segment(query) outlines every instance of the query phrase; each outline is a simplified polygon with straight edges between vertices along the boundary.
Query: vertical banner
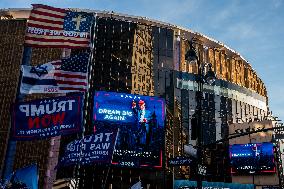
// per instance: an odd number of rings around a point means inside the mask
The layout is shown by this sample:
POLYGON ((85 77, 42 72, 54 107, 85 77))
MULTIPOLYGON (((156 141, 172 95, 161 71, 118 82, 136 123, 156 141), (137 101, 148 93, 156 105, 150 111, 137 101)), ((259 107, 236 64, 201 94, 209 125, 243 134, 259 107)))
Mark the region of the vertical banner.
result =
POLYGON ((27 102, 23 102, 14 104, 12 112, 12 132, 11 137, 15 140, 28 140, 51 137, 54 136, 71 134, 80 132, 82 127, 82 114, 83 98, 82 93, 78 95, 70 96, 36 100, 27 102))
POLYGON ((74 165, 78 163, 83 164, 98 163, 102 163, 107 164, 111 163, 114 149, 115 147, 118 131, 118 129, 112 128, 110 129, 106 129, 102 131, 96 133, 92 135, 86 136, 79 140, 75 140, 68 144, 65 150, 64 156, 63 157, 60 162, 60 166, 74 165))
POLYGON ((162 168, 162 153, 164 142, 164 131, 165 109, 165 104, 163 99, 155 97, 112 92, 99 91, 95 92, 93 113, 94 125, 94 131, 106 128, 119 128, 120 130, 112 164, 120 166, 133 167, 151 167, 162 168))

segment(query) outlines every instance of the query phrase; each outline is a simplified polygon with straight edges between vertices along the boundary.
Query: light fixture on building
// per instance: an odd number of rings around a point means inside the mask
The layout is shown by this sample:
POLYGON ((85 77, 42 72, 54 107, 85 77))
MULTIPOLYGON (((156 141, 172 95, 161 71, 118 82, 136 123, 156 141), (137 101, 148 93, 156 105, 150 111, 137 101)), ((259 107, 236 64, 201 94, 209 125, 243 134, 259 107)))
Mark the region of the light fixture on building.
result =
POLYGON ((204 75, 206 83, 209 83, 207 84, 211 85, 215 82, 216 78, 215 72, 212 70, 212 64, 209 63, 208 65, 209 67, 208 72, 207 70, 205 77, 204 75))
POLYGON ((185 60, 190 64, 196 64, 198 63, 198 59, 199 59, 197 55, 196 49, 194 48, 193 43, 191 40, 189 43, 190 48, 185 55, 185 60))

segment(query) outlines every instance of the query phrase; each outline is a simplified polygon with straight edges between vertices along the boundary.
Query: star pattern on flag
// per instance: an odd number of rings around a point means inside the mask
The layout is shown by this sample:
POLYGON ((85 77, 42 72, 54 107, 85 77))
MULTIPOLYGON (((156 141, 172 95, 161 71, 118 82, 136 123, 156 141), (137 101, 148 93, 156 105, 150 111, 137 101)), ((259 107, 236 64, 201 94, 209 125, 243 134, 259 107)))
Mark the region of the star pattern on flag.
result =
POLYGON ((62 63, 61 70, 74 72, 78 72, 87 73, 87 66, 89 55, 88 53, 84 53, 67 59, 62 59, 62 63))
POLYGON ((27 25, 27 29, 25 37, 25 45, 34 47, 38 47, 73 48, 89 48, 91 39, 90 30, 93 23, 94 23, 95 17, 93 13, 81 12, 73 12, 69 10, 58 8, 40 4, 34 4, 27 25), (35 32, 35 27, 39 31, 51 31, 49 32, 35 32))
POLYGON ((85 32, 89 32, 91 23, 92 21, 92 15, 87 13, 78 12, 74 12, 68 11, 64 19, 64 24, 63 26, 65 31, 70 31, 85 32))

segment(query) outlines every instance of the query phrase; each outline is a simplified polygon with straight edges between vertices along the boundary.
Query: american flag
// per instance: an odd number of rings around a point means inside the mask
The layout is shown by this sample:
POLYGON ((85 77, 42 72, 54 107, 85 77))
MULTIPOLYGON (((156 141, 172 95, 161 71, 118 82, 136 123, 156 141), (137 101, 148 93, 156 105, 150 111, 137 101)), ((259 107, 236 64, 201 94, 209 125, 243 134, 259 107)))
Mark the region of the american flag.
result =
POLYGON ((81 12, 76 12, 68 11, 64 9, 56 8, 50 6, 38 4, 34 4, 28 22, 26 31, 25 42, 27 45, 35 47, 46 47, 69 48, 74 48, 89 47, 90 39, 90 27, 94 18, 92 14, 81 12))
POLYGON ((74 56, 70 58, 54 61, 35 67, 30 66, 22 65, 22 71, 23 75, 21 83, 21 90, 20 90, 22 94, 43 93, 57 93, 80 92, 85 92, 87 89, 87 70, 89 54, 87 53, 81 53, 81 54, 74 56))

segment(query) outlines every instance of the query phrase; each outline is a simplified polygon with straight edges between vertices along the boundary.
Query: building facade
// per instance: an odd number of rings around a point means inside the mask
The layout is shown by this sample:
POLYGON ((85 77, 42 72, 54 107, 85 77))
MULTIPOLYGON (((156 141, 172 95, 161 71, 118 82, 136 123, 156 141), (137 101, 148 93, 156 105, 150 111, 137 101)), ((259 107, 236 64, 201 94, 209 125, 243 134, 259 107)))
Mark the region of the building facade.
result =
MULTIPOLYGON (((232 181, 239 183, 251 183, 255 185, 256 189, 260 189, 264 186, 278 186, 283 178, 283 174, 282 165, 281 155, 277 154, 282 150, 279 150, 277 146, 274 149, 275 156, 274 161, 277 163, 272 173, 266 174, 232 174, 232 181)), ((273 130, 269 130, 265 132, 252 133, 251 135, 246 135, 235 138, 229 140, 229 145, 242 144, 266 143, 268 144, 272 142, 272 141, 277 145, 281 146, 281 141, 273 141, 274 136, 273 130)), ((264 120, 262 121, 256 121, 245 123, 239 123, 231 124, 229 132, 232 136, 238 131, 246 132, 250 130, 265 129, 275 128, 275 121, 269 120, 264 120)))
MULTIPOLYGON (((94 56, 92 62, 91 83, 90 83, 92 91, 101 90, 162 97, 166 100, 167 108, 165 159, 184 154, 184 144, 196 145, 196 134, 197 126, 194 121, 196 114, 196 98, 197 84, 196 79, 197 65, 189 65, 185 60, 185 54, 189 48, 188 41, 194 39, 201 62, 211 63, 217 79, 213 85, 204 85, 204 90, 202 104, 202 126, 204 130, 204 143, 209 144, 229 136, 229 124, 259 120, 263 120, 268 113, 268 98, 265 85, 247 61, 236 52, 223 44, 198 33, 173 25, 145 18, 107 12, 97 11, 94 56)), ((75 136, 59 137, 45 140, 18 142, 14 145, 15 149, 9 149, 10 112, 8 107, 17 100, 17 91, 20 75, 20 67, 23 52, 25 29, 30 10, 20 9, 1 10, 0 31, 0 38, 1 42, 0 51, 1 78, 0 83, 2 91, 1 96, 0 154, 1 170, 11 167, 16 169, 35 162, 40 166, 40 186, 49 189, 55 179, 70 178, 79 176, 81 188, 93 188, 100 185, 115 188, 128 188, 141 178, 144 187, 157 188, 164 188, 165 184, 171 185, 173 179, 186 178, 195 179, 196 175, 194 168, 190 167, 165 168, 165 170, 102 167, 98 166, 91 166, 78 169, 68 169, 54 171, 54 167, 66 144, 72 140, 75 136), (13 160, 7 163, 7 158, 13 160)), ((207 149, 204 160, 208 166, 208 176, 204 179, 208 181, 231 182, 232 178, 230 173, 229 162, 228 149, 229 141, 222 144, 214 145, 207 149)), ((37 65, 61 58, 63 49, 48 49, 32 48, 31 65, 37 65)), ((93 130, 91 116, 89 116, 85 133, 90 134, 93 130)), ((23 100, 46 97, 48 95, 28 95, 23 100)), ((78 50, 72 50, 70 55, 78 53, 78 50)), ((89 103, 91 108, 93 100, 91 96, 89 103)))

